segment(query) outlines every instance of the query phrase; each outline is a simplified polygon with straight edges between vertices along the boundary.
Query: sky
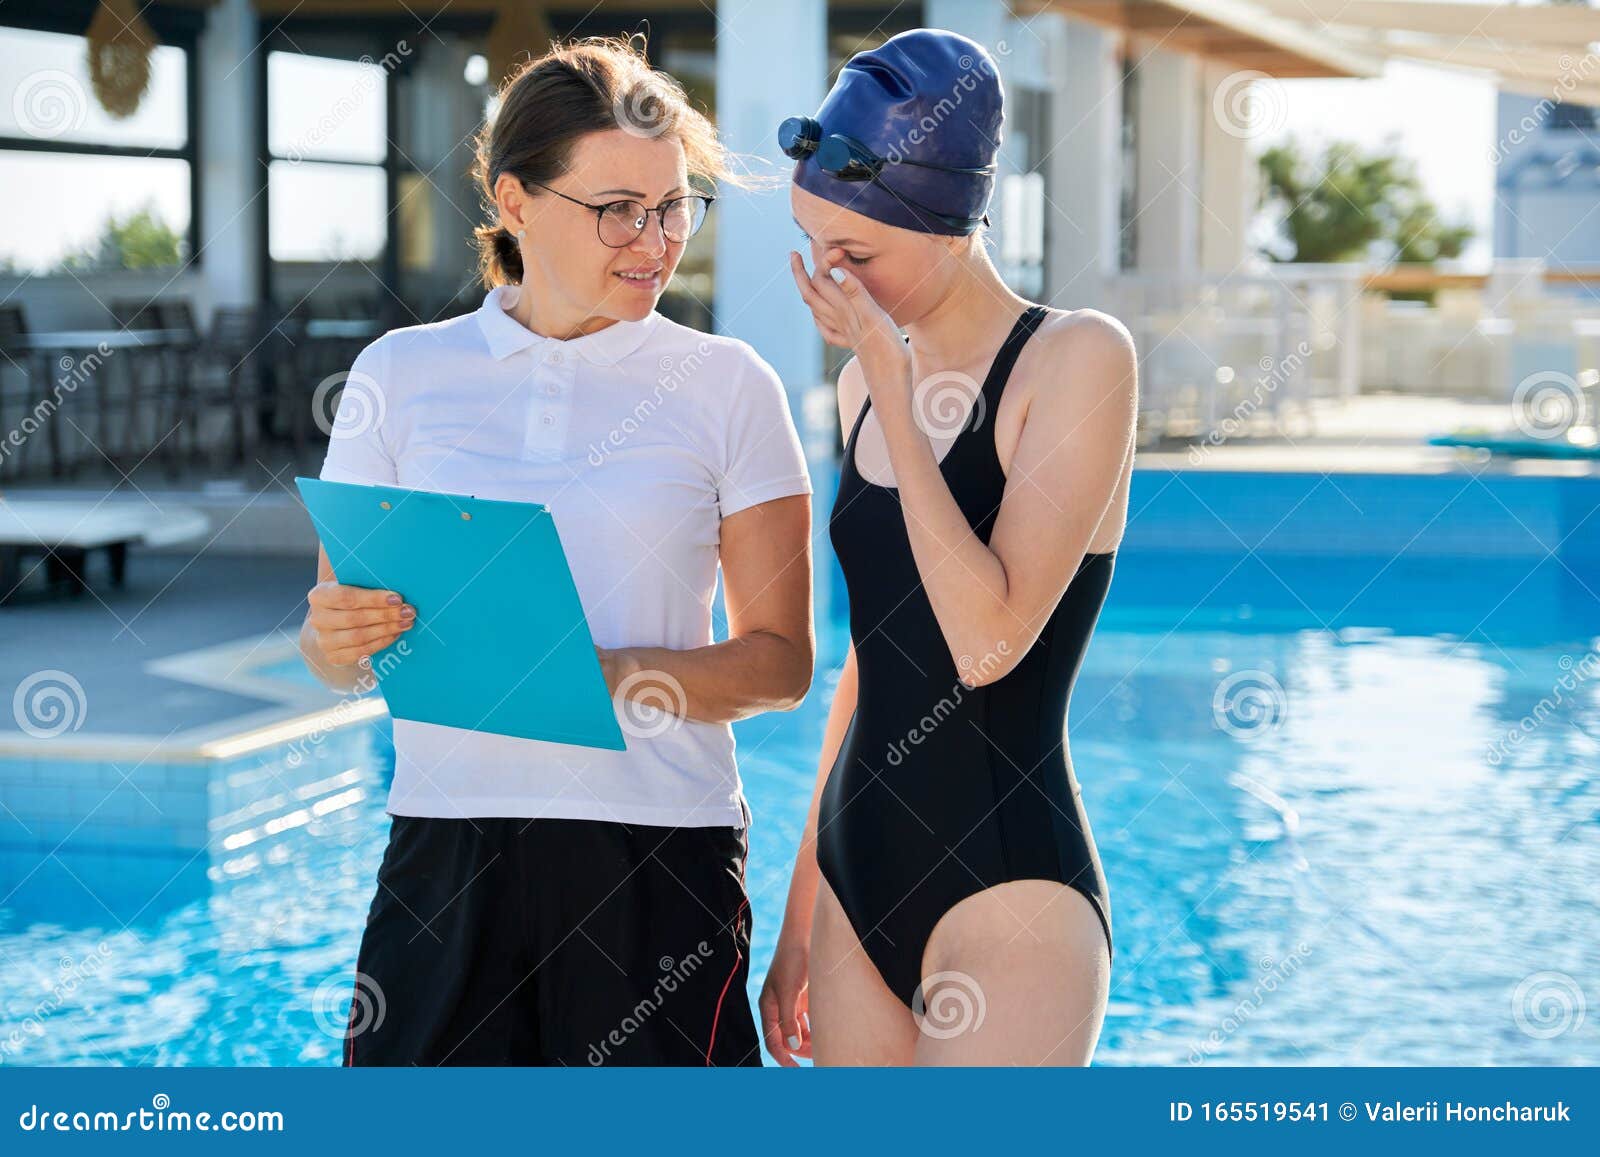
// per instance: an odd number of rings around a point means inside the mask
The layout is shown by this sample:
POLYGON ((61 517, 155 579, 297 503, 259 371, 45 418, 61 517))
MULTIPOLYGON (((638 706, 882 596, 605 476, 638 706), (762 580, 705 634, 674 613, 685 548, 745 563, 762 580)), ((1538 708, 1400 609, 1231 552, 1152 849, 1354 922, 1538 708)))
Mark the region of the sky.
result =
POLYGON ((1262 149, 1292 136, 1314 153, 1328 140, 1348 139, 1370 149, 1382 146, 1389 135, 1398 136, 1398 151, 1413 160, 1425 189, 1448 223, 1465 219, 1477 232, 1463 253, 1462 264, 1478 270, 1487 269, 1492 253, 1494 166, 1491 155, 1496 136, 1496 88, 1483 74, 1391 61, 1382 77, 1369 79, 1283 81, 1283 112, 1280 131, 1261 136, 1262 149))

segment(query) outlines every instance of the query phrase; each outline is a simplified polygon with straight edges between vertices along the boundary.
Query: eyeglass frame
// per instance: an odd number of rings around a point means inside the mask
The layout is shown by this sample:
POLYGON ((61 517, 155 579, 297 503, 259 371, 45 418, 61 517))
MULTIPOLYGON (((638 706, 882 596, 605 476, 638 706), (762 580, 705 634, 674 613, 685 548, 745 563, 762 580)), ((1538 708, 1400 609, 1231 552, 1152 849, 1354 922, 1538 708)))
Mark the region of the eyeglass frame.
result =
POLYGON ((620 249, 633 244, 645 232, 650 214, 657 214, 663 238, 673 244, 686 244, 702 227, 712 205, 717 198, 713 195, 700 192, 693 192, 670 198, 653 207, 645 206, 631 198, 622 198, 601 204, 592 204, 566 194, 542 182, 529 180, 524 183, 535 185, 568 201, 596 213, 596 237, 609 248, 620 249), (634 204, 641 208, 646 219, 630 239, 618 245, 612 245, 599 235, 605 211, 619 204, 634 204), (705 211, 692 231, 680 239, 674 239, 665 232, 665 211, 677 202, 690 199, 701 199, 705 204, 705 211))

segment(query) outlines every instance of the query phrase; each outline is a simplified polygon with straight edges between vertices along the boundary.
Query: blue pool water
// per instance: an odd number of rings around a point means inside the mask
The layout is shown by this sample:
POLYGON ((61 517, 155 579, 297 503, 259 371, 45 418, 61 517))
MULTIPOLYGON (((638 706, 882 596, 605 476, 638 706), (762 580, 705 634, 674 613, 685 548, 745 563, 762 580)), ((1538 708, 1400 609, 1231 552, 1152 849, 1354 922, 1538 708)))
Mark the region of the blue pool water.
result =
MULTIPOLYGON (((1105 1064, 1600 1064, 1600 789, 1592 772, 1600 752, 1600 681, 1593 574, 1558 554, 1258 553, 1197 543, 1182 550, 1126 548, 1070 709, 1071 748, 1111 889, 1117 950, 1110 1007, 1096 1061, 1105 1064)), ((99 865, 50 862, 0 907, 0 1064, 337 1064, 353 959, 386 832, 381 756, 359 757, 361 800, 286 833, 247 862, 118 857, 99 865), (105 903, 113 884, 143 904, 105 903)), ((756 815, 748 881, 756 911, 753 1000, 775 938, 845 633, 835 577, 824 564, 819 610, 822 650, 815 690, 801 709, 737 726, 742 771, 756 815)))

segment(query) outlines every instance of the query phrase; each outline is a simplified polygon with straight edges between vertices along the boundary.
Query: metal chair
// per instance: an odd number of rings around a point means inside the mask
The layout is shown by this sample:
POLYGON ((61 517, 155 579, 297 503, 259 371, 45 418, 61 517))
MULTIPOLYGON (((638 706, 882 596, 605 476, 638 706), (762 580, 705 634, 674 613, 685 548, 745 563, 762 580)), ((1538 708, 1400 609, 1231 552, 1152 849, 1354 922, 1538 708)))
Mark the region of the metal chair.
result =
POLYGON ((162 349, 164 370, 152 400, 157 427, 157 442, 167 475, 172 478, 179 477, 183 463, 197 459, 200 449, 194 376, 201 337, 190 302, 185 299, 163 299, 154 303, 158 327, 172 336, 162 349))
MULTIPOLYGON (((153 402, 163 390, 163 382, 172 367, 165 347, 130 347, 127 351, 126 397, 124 406, 126 421, 124 436, 116 447, 116 456, 130 461, 143 456, 155 442, 146 440, 142 432, 146 417, 144 376, 140 370, 147 365, 154 365, 153 379, 149 384, 149 394, 153 402)), ((127 331, 151 331, 164 329, 156 300, 117 299, 111 302, 110 310, 117 325, 127 331)), ((107 441, 104 430, 108 420, 107 407, 112 399, 109 381, 101 385, 101 441, 107 441)), ((159 422, 159 414, 149 414, 159 422)))
POLYGON ((158 310, 158 304, 155 300, 141 302, 127 299, 118 299, 111 302, 110 309, 113 317, 119 327, 128 330, 157 329, 162 328, 158 310))
MULTIPOLYGON (((260 393, 258 375, 262 327, 261 311, 255 307, 222 306, 214 310, 209 331, 200 345, 196 357, 197 368, 221 370, 220 375, 213 377, 197 373, 193 401, 193 413, 197 437, 204 437, 198 427, 208 413, 224 407, 230 413, 233 436, 232 464, 241 465, 246 459, 247 447, 254 442, 250 417, 255 411, 260 393)), ((213 465, 217 465, 217 455, 213 454, 213 465)))
MULTIPOLYGON (((30 404, 31 386, 35 379, 33 352, 25 347, 24 340, 29 332, 23 308, 20 304, 0 306, 0 431, 9 436, 12 426, 10 401, 14 398, 19 404, 19 420, 30 404), (8 388, 7 381, 20 382, 8 388)), ((18 457, 21 447, 13 446, 0 459, 0 477, 8 474, 15 476, 23 471, 18 457)))

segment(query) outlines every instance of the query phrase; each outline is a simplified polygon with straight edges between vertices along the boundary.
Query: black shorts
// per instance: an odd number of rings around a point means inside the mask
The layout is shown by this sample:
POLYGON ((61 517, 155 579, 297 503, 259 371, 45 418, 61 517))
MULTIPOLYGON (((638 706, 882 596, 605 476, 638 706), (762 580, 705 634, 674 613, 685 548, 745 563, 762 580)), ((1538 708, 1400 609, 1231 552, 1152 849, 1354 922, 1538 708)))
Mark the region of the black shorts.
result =
POLYGON ((748 830, 731 827, 660 827, 589 820, 496 818, 454 819, 394 816, 359 952, 343 1065, 760 1065, 759 1039, 747 996, 751 916, 744 880, 748 830))

